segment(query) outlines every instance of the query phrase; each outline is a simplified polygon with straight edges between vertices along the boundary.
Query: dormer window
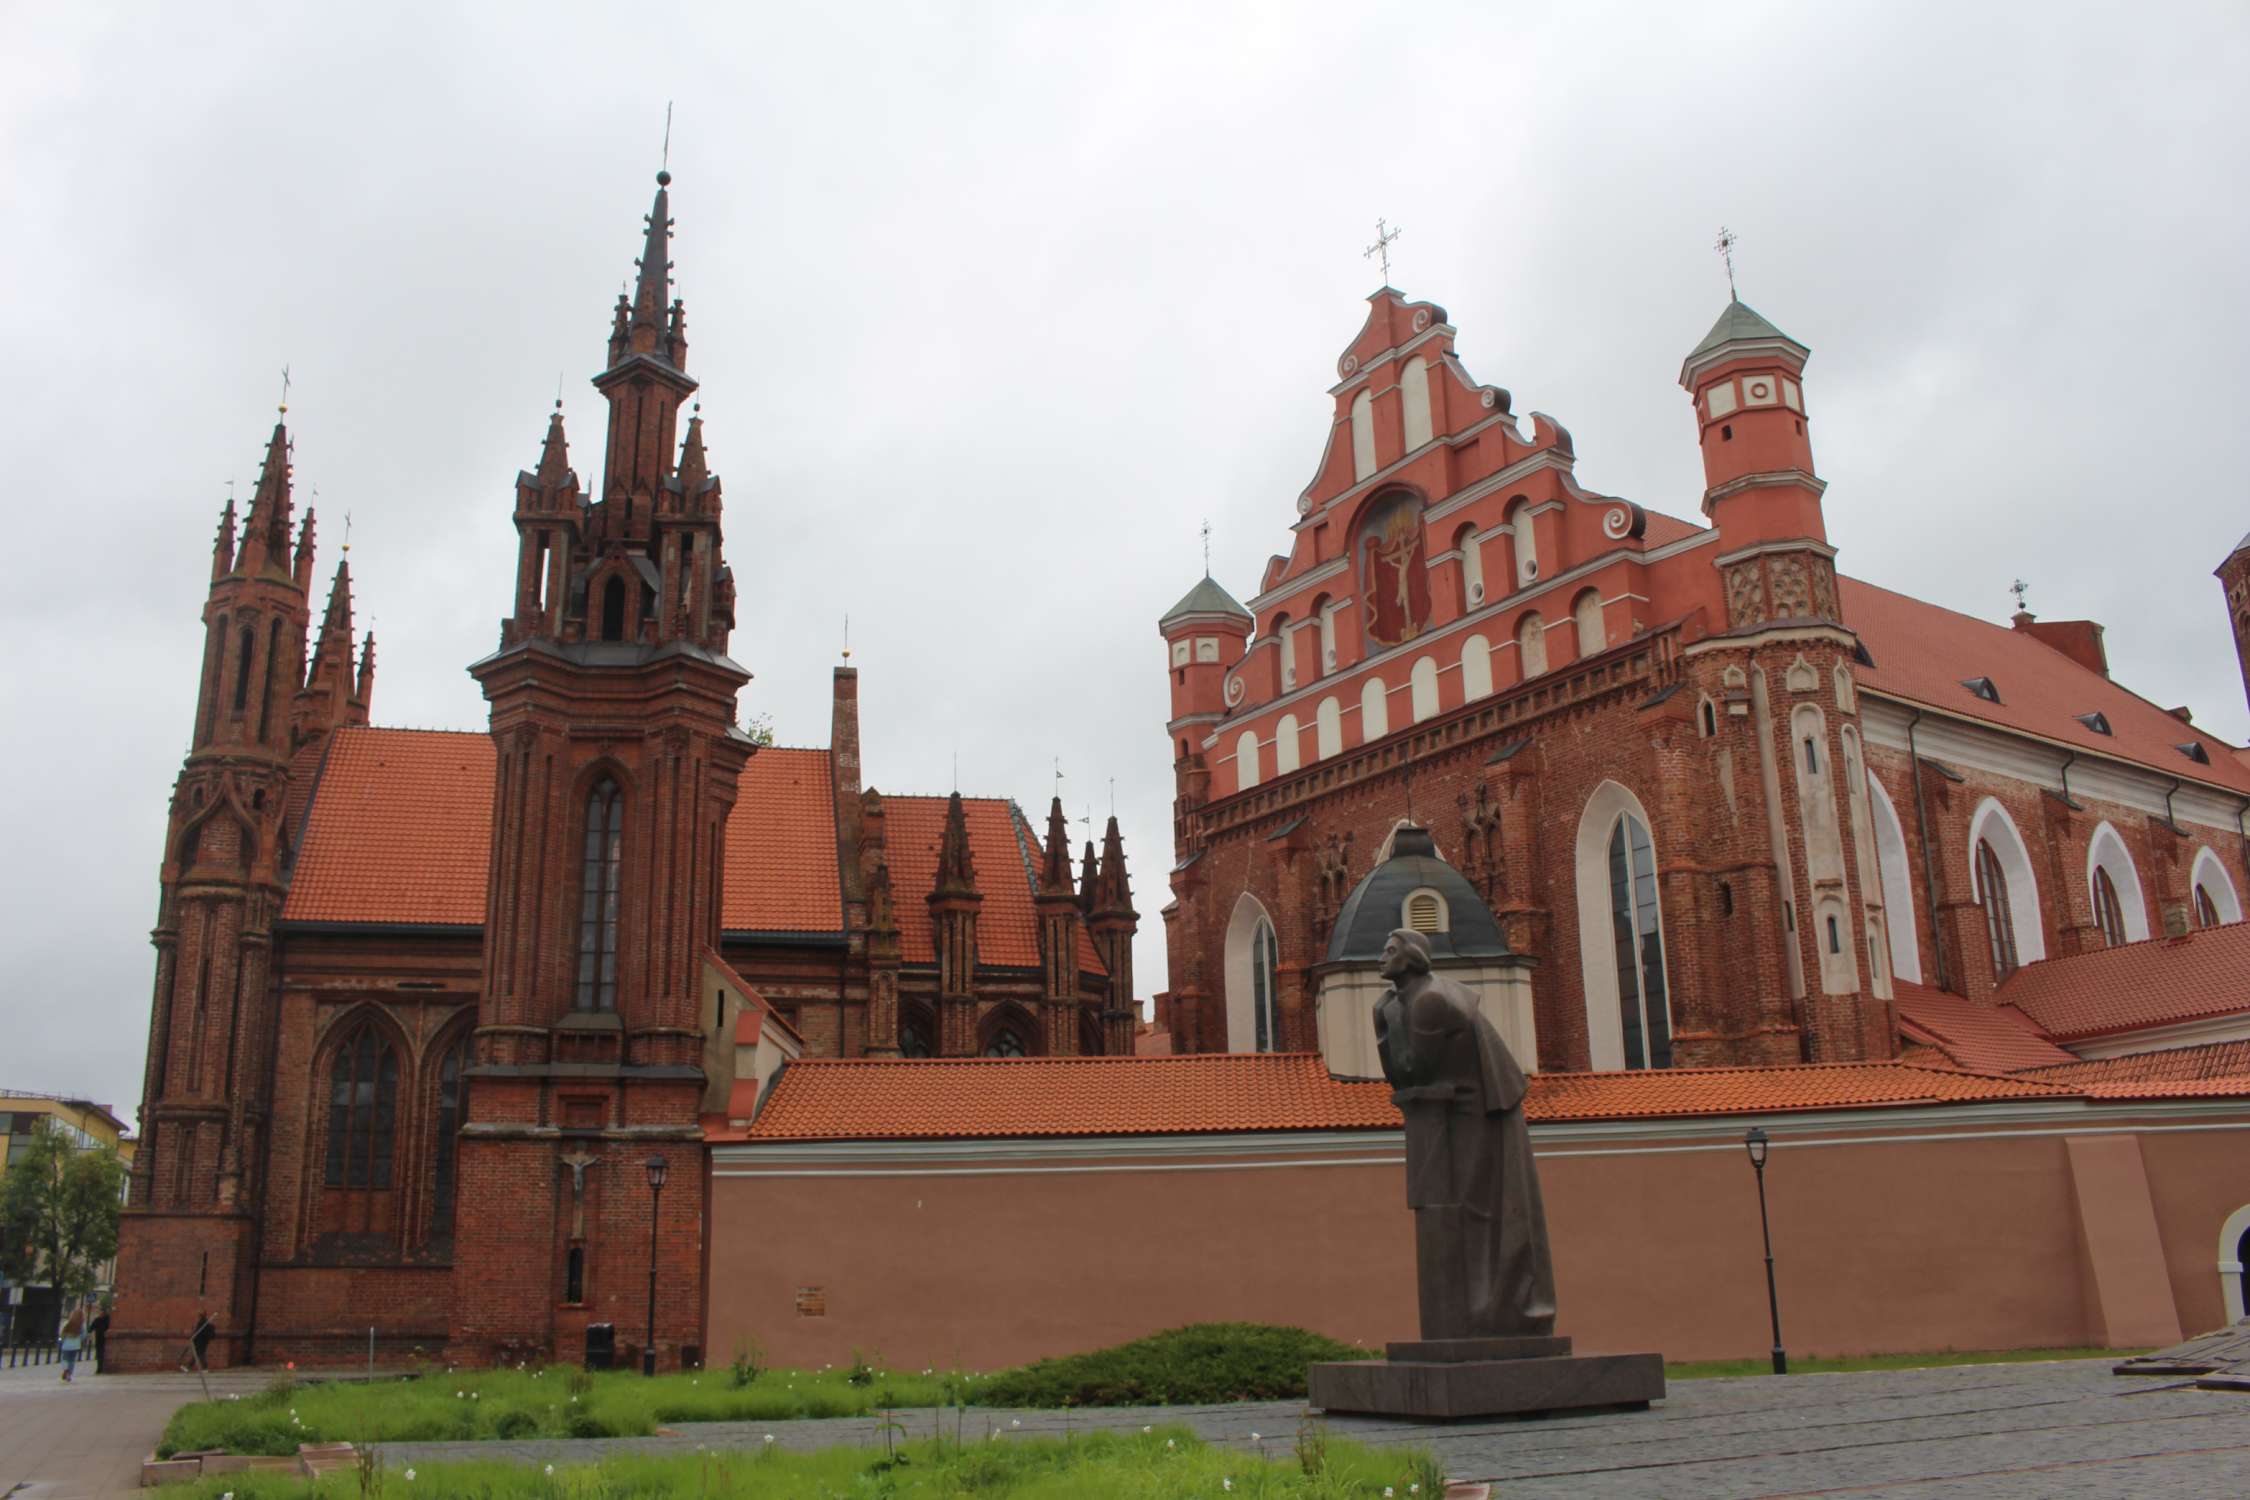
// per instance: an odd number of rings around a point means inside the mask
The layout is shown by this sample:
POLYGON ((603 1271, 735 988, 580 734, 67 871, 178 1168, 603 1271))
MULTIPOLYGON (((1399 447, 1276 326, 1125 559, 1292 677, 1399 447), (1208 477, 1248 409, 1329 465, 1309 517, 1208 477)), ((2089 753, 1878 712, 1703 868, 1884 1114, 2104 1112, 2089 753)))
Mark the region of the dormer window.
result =
POLYGON ((2174 748, 2191 760, 2204 765, 2210 764, 2208 752, 2200 742, 2187 742, 2174 745, 2174 748))
POLYGON ((1448 930, 1444 899, 1434 891, 1424 889, 1411 893, 1403 905, 1404 925, 1414 931, 1426 934, 1440 933, 1448 930))
POLYGON ((2112 736, 2112 730, 2105 716, 2098 711, 2075 716, 2078 722, 2091 731, 2106 736, 2112 736))
POLYGON ((1998 704, 2002 701, 1996 687, 1990 678, 1982 676, 1963 680, 1961 685, 1977 697, 1985 701, 1998 704))

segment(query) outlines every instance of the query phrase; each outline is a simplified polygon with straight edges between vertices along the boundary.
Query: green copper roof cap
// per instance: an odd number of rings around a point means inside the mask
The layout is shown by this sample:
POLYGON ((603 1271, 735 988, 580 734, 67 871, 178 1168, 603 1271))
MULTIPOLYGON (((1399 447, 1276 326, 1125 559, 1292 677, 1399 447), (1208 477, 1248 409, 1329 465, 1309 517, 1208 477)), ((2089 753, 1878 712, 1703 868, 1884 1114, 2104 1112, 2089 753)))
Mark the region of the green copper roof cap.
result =
POLYGON ((1784 346, 1802 358, 1810 353, 1809 348, 1785 334, 1747 304, 1736 300, 1730 302, 1705 336, 1687 356, 1683 364, 1682 383, 1687 385, 1695 368, 1720 350, 1736 344, 1784 346))
POLYGON ((1168 626, 1176 620, 1195 615, 1226 615, 1247 621, 1253 619, 1249 611, 1207 574, 1174 606, 1159 619, 1160 628, 1168 626))

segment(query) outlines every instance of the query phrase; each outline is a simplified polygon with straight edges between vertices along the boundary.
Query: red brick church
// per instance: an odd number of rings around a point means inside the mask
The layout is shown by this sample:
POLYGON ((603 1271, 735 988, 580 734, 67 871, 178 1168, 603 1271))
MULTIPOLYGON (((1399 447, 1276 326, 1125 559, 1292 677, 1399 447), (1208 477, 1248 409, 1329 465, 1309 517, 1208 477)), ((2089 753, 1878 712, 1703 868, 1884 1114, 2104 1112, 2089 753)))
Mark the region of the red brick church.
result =
MULTIPOLYGON (((1383 287, 1338 360, 1326 445, 1247 606, 1206 576, 1164 617, 1177 791, 1164 1024, 1179 1051, 1331 1050, 1322 1003, 1337 908, 1411 814, 1500 917, 1514 952, 1535 959, 1535 1056, 1550 1072, 1878 1060, 1931 1040, 1953 1018, 2054 985, 2039 963, 2242 921, 2250 763, 2239 750, 2110 679, 2100 624, 2016 616, 2001 627, 1841 574, 1824 526, 1807 347, 1733 300, 1680 367, 1706 474, 1695 522, 1581 486, 1570 431, 1469 374, 1444 309, 1383 287)), ((2163 985, 2098 1006, 2093 1029, 2134 1038, 2126 1051, 2246 1035, 2238 1015, 2210 1030, 2190 999, 2163 985)), ((2219 568, 2250 687, 2250 537, 2219 568)), ((1434 896, 1417 920, 1445 922, 1434 896)))
MULTIPOLYGON (((1040 833, 1007 799, 883 795, 861 784, 856 671, 838 668, 828 748, 760 746, 742 729, 731 566, 670 271, 668 178, 661 176, 633 291, 615 305, 599 389, 610 410, 598 493, 571 469, 559 408, 514 492, 519 551, 496 649, 469 667, 491 703, 486 733, 372 728, 374 640, 356 642, 345 566, 315 632, 313 518, 294 516, 289 432, 277 422, 248 514, 223 514, 206 602, 199 702, 163 854, 149 1057, 111 1340, 126 1368, 162 1367, 208 1311, 216 1362, 337 1362, 423 1350, 469 1361, 578 1356, 604 1324, 630 1361, 642 1343, 654 1236, 657 1362, 669 1368, 753 1334, 792 1358, 834 1358, 853 1341, 927 1359, 1013 1359, 1202 1316, 1260 1316, 1379 1338, 1381 1309, 1347 1303, 1397 1263, 1386 1093, 1333 1078, 1364 969, 1332 929, 1378 866, 1429 873, 1396 910, 1513 985, 1541 1149, 1628 1126, 1651 1155, 1625 1198, 1694 1187, 1659 1233, 1615 1232, 1619 1145, 1551 1156, 1553 1219, 1595 1319, 1618 1288, 1670 1288, 1633 1258, 1661 1242, 1674 1268, 1727 1263, 1705 1172, 1747 1114, 1788 1133, 1908 1134, 1969 1111, 2037 1109, 2056 1140, 2100 1123, 2099 1150, 2026 1142, 2000 1178, 2039 1183, 2056 1310, 1985 1337, 2130 1342, 2181 1312, 2081 1327, 2078 1308, 2125 1308, 2189 1240, 2250 1232, 2205 1161, 2221 1137, 2153 1135, 2138 1188, 2146 1100, 2250 1130, 2249 760, 2112 680, 2092 621, 1984 622, 1840 575, 1825 533, 1805 347, 1734 301, 1681 368, 1707 470, 1697 523, 1583 488, 1568 430, 1467 373, 1443 309, 1384 287, 1338 363, 1326 448, 1247 606, 1207 576, 1162 618, 1177 787, 1167 990, 1144 1037, 1130 963, 1137 918, 1116 822, 1075 861, 1059 804, 1040 833), (2130 1254, 2070 1260, 2070 1220, 2134 1204, 2149 1227, 2130 1254), (1180 1195, 1255 1242, 1179 1273, 1180 1195), (870 1175, 930 1209, 913 1235, 869 1215, 870 1175)), ((1823 1216, 1870 1286, 1896 1270, 1840 1188, 1823 1216)), ((2219 569, 2250 687, 2250 537, 2219 569)), ((1987 1196, 1965 1176, 1956 1202, 1898 1235, 1955 1236, 1987 1196)), ((1695 1311, 1667 1292, 1635 1310, 1634 1339, 1695 1311)), ((1838 1315, 1837 1348, 1863 1337, 1874 1307, 1838 1315)), ((2221 1297, 2178 1273, 2186 1316, 2221 1297)), ((1968 1276, 1959 1309, 2010 1305, 1968 1276)), ((1679 1328, 1680 1348, 1721 1350, 1718 1332, 1679 1328)))
POLYGON ((633 293, 617 300, 598 388, 609 406, 600 492, 589 494, 570 465, 558 401, 534 467, 515 478, 518 560, 497 650, 470 667, 492 704, 489 733, 370 728, 375 641, 354 642, 349 565, 339 565, 313 635, 314 517, 294 518, 287 426, 277 421, 247 515, 223 514, 213 561, 193 744, 175 788, 161 878, 156 987, 115 1345, 127 1368, 171 1361, 201 1310, 216 1320, 215 1362, 363 1356, 371 1326, 385 1351, 578 1352, 591 1322, 640 1342, 652 1198, 659 1204, 659 1354, 667 1365, 698 1356, 708 1249, 702 1232, 703 1120, 747 1114, 781 1062, 791 1057, 1126 1055, 1135 1045, 1131 943, 1138 924, 1116 820, 1075 866, 1059 802, 1041 838, 1008 799, 884 795, 861 785, 856 670, 838 667, 828 748, 761 747, 738 724, 737 698, 751 674, 729 654, 738 578, 725 553, 723 491, 692 408, 684 305, 670 294, 668 177, 661 174, 633 293), (649 1160, 665 1162, 670 1193, 651 1195, 649 1160))

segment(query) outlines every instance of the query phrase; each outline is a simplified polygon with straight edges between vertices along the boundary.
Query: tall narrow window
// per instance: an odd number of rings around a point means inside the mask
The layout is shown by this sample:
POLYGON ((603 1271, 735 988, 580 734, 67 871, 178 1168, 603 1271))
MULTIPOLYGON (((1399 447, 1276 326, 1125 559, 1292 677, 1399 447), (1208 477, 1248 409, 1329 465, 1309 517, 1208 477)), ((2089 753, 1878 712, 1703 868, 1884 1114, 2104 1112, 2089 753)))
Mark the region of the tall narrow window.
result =
POLYGON ((1432 408, 1427 361, 1418 356, 1407 361, 1401 371, 1400 380, 1404 449, 1410 453, 1433 440, 1432 408))
POLYGON ((2093 877, 2093 902, 2096 921, 2108 946, 2122 946, 2127 940, 2123 910, 2114 883, 2106 869, 2096 865, 2093 877))
POLYGON ((2199 884, 2194 891, 2196 926, 2207 929, 2220 925, 2220 916, 2209 890, 2199 884))
POLYGON ((1630 812, 1621 814, 1613 828, 1609 846, 1611 917, 1626 1067, 1669 1067, 1672 1058, 1660 906, 1651 844, 1646 826, 1630 812))
POLYGON ((1375 452, 1372 393, 1363 388, 1355 397, 1350 408, 1350 427, 1355 481, 1364 480, 1374 473, 1377 466, 1375 452))
POLYGON ((618 641, 624 639, 625 587, 622 577, 613 575, 603 588, 601 638, 605 641, 618 641))
POLYGON ((2019 968, 2018 951, 2006 880, 1999 860, 1988 841, 1981 839, 1977 842, 1975 859, 1979 899, 1983 907, 1995 977, 2003 979, 2019 968))
POLYGON ((1538 614, 1526 614, 1519 623, 1517 633, 1519 667, 1522 677, 1527 679, 1542 674, 1548 670, 1544 625, 1538 614))
POLYGON ((1276 1001, 1278 943, 1271 923, 1261 921, 1252 936, 1252 993, 1256 1050, 1263 1053, 1278 1050, 1278 1015, 1276 1001))
POLYGON ((266 662, 266 675, 269 680, 262 691, 257 733, 258 740, 263 743, 267 738, 274 699, 279 696, 271 679, 279 657, 282 640, 282 622, 277 618, 270 625, 266 662))
POLYGON ((1464 608, 1472 608, 1484 602, 1485 592, 1481 550, 1473 524, 1465 524, 1455 533, 1454 548, 1459 551, 1464 608))
POLYGON ((254 637, 252 629, 246 626, 240 631, 235 687, 233 697, 233 710, 239 714, 245 709, 250 682, 250 674, 254 651, 254 637))
POLYGON ((458 1134, 463 1122, 462 1070, 468 1045, 465 1036, 448 1049, 440 1063, 435 1103, 435 1138, 433 1142, 434 1179, 432 1195, 431 1234, 441 1239, 451 1234, 456 1188, 458 1134))
POLYGON ((325 1184, 333 1189, 389 1189, 395 1146, 397 1052, 372 1024, 364 1024, 335 1054, 331 1083, 331 1107, 325 1168, 325 1184))
POLYGON ((616 1009, 616 972, 623 806, 618 784, 605 776, 590 793, 587 806, 581 892, 581 924, 575 1009, 582 1011, 608 1011, 616 1009))

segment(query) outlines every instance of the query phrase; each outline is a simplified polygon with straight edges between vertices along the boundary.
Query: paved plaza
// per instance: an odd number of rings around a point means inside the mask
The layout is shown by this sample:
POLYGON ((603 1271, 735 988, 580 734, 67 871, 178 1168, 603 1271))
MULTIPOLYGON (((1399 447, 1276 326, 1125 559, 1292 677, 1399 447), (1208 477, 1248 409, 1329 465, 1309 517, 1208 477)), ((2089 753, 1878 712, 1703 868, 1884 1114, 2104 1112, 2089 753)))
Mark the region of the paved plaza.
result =
MULTIPOLYGON (((2103 1361, 1676 1382, 1667 1401, 1646 1412, 1516 1423, 1472 1423, 1434 1428, 1384 1420, 1334 1417, 1329 1431, 1373 1443, 1430 1448, 1454 1477, 1494 1480, 1505 1499, 1597 1495, 1622 1500, 1843 1495, 1877 1500, 1967 1500, 1971 1497, 2217 1497, 2250 1494, 2250 1396, 2199 1391, 2185 1378, 2116 1378, 2103 1361)), ((139 1462, 174 1407, 200 1394, 192 1377, 97 1377, 65 1388, 48 1372, 0 1372, 0 1500, 83 1500, 132 1494, 139 1462)), ((685 1426, 678 1437, 562 1442, 385 1445, 380 1451, 392 1467, 470 1456, 580 1462, 606 1452, 761 1446, 767 1433, 792 1450, 874 1441, 869 1419, 685 1426)), ((1074 1412, 1072 1431, 1182 1422, 1211 1441, 1288 1454, 1303 1416, 1297 1403, 1074 1412)), ((968 1410, 962 1434, 979 1442, 996 1429, 1002 1441, 1064 1430, 1061 1413, 968 1410)), ((952 1416, 920 1409, 899 1416, 918 1435, 951 1425, 952 1416)), ((258 1372, 213 1377, 217 1390, 255 1390, 269 1377, 258 1372)))

